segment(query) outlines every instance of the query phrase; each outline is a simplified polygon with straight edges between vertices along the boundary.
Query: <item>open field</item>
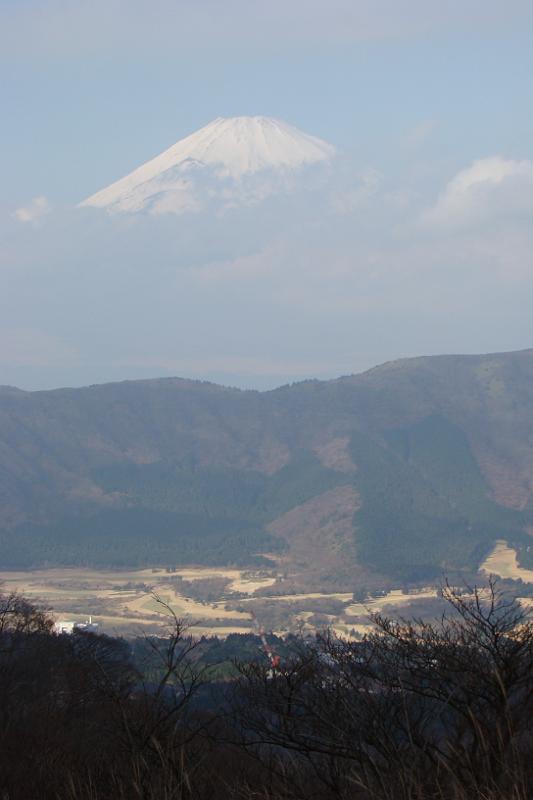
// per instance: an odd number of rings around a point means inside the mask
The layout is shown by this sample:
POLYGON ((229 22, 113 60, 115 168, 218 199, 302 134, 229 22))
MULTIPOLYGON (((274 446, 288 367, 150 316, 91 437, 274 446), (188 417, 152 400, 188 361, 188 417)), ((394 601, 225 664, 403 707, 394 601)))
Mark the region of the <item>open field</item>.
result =
POLYGON ((164 608, 154 598, 154 594, 170 607, 178 617, 189 620, 196 634, 213 634, 226 635, 231 632, 248 632, 251 627, 251 614, 226 607, 224 598, 214 602, 203 602, 181 593, 173 582, 173 578, 189 582, 222 579, 228 587, 236 586, 235 591, 252 593, 269 581, 275 582, 274 575, 268 579, 258 578, 252 574, 230 569, 186 568, 170 573, 165 569, 123 570, 100 570, 67 568, 29 571, 9 571, 0 573, 0 585, 4 591, 15 591, 50 608, 56 617, 70 618, 82 621, 89 615, 93 616, 107 633, 137 632, 141 629, 150 632, 162 630, 166 624, 164 608))
POLYGON ((526 583, 533 583, 533 570, 522 568, 518 563, 516 551, 510 547, 505 540, 499 540, 494 549, 481 566, 481 570, 488 574, 493 574, 505 578, 516 580, 520 579, 526 583))
POLYGON ((245 633, 253 630, 253 614, 267 627, 281 633, 291 630, 305 630, 309 632, 328 625, 341 636, 360 635, 370 629, 369 612, 385 611, 391 615, 405 613, 411 603, 430 602, 436 598, 436 591, 431 588, 408 595, 399 588, 379 597, 369 597, 363 602, 354 602, 352 593, 342 592, 322 593, 318 592, 264 595, 257 592, 276 584, 277 574, 275 570, 248 571, 219 568, 188 567, 176 569, 104 570, 73 568, 0 572, 0 587, 2 591, 16 591, 50 609, 56 618, 84 621, 90 614, 105 633, 122 635, 163 632, 167 623, 165 608, 155 598, 160 598, 176 615, 189 623, 194 634, 226 636, 230 633, 245 633))
POLYGON ((437 597, 437 591, 434 589, 429 589, 410 594, 406 593, 402 590, 392 590, 382 597, 370 598, 364 602, 352 603, 345 610, 346 615, 350 617, 357 616, 363 616, 369 612, 374 613, 380 612, 389 607, 396 608, 402 607, 408 605, 414 601, 433 599, 437 597))
MULTIPOLYGON (((301 593, 278 595, 269 595, 268 598, 269 601, 291 602, 320 600, 325 599, 339 600, 342 602, 349 602, 352 598, 352 593, 335 592, 331 593, 309 592, 311 593, 301 593)), ((250 598, 243 598, 242 602, 247 602, 250 598)))

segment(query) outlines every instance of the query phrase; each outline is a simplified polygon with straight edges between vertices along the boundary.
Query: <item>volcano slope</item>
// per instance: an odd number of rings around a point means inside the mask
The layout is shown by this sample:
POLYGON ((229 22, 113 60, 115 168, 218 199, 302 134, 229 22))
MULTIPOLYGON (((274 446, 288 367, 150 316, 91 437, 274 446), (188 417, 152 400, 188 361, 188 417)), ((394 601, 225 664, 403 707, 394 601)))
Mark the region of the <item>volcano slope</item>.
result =
POLYGON ((203 382, 172 379, 127 382, 42 392, 25 392, 8 387, 0 388, 0 569, 66 565, 107 567, 187 564, 253 566, 270 563, 265 554, 290 571, 309 575, 316 582, 350 586, 366 581, 427 581, 456 570, 476 570, 497 539, 506 539, 524 558, 533 526, 533 350, 493 355, 424 357, 391 362, 364 373, 328 381, 308 381, 265 392, 235 390, 203 382))
POLYGON ((153 215, 197 212, 212 207, 221 210, 228 207, 255 204, 271 194, 283 194, 291 190, 301 177, 301 172, 318 165, 329 163, 336 153, 333 146, 280 120, 262 116, 249 117, 217 118, 199 130, 180 140, 162 153, 80 203, 80 207, 103 209, 110 213, 136 214, 140 212, 153 215))

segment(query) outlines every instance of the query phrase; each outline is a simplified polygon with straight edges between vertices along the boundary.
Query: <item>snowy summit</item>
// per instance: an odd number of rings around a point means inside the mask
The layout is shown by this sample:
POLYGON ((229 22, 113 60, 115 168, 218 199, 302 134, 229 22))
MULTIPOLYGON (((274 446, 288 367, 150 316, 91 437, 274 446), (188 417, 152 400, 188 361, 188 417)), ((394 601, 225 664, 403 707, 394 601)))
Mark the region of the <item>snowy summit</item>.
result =
POLYGON ((285 176, 305 166, 327 161, 334 155, 334 148, 325 141, 305 133, 282 121, 266 117, 250 117, 218 118, 196 132, 178 142, 131 173, 83 201, 80 205, 104 208, 110 211, 128 212, 147 211, 152 213, 181 212, 188 210, 199 210, 204 206, 206 198, 222 194, 226 200, 231 199, 231 204, 260 199, 273 191, 272 175, 285 176))

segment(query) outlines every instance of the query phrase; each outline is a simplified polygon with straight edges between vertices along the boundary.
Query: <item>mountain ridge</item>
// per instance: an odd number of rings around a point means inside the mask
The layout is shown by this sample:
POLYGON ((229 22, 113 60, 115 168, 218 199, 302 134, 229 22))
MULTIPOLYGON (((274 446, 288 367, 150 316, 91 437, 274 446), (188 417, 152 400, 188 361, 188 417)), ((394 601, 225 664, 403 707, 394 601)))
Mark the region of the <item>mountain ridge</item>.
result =
POLYGON ((151 378, 128 378, 117 380, 75 385, 65 385, 44 389, 24 389, 10 384, 0 385, 0 392, 4 391, 28 394, 45 393, 64 391, 73 391, 97 387, 127 384, 143 384, 163 382, 178 382, 210 386, 233 391, 263 394, 270 394, 291 387, 307 384, 319 383, 328 384, 365 376, 378 371, 383 371, 389 368, 429 360, 434 361, 451 359, 458 360, 475 360, 499 357, 529 355, 533 356, 533 348, 523 348, 519 350, 506 350, 475 354, 449 353, 430 355, 407 356, 388 360, 357 372, 347 373, 331 378, 305 378, 288 382, 268 389, 247 388, 225 383, 218 383, 208 379, 186 377, 178 374, 174 375, 158 376, 151 378))
POLYGON ((533 526, 533 434, 530 421, 533 410, 533 350, 477 356, 427 356, 390 362, 359 374, 326 381, 304 381, 265 392, 224 387, 208 382, 171 378, 98 384, 83 388, 0 394, 0 565, 5 567, 68 563, 109 565, 187 563, 260 564, 257 553, 276 552, 290 570, 300 563, 307 542, 317 585, 322 581, 320 563, 347 585, 355 574, 423 580, 449 570, 475 569, 496 539, 508 538, 527 559, 528 530, 533 526))

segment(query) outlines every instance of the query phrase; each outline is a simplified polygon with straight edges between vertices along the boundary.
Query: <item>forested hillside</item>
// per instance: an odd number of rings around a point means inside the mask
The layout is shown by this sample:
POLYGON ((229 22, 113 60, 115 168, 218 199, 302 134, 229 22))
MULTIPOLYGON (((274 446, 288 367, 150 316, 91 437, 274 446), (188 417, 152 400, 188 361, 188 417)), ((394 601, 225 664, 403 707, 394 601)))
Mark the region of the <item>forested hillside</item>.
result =
POLYGON ((0 388, 0 567, 64 564, 111 566, 190 563, 251 565, 264 562, 265 554, 281 554, 286 564, 348 576, 353 569, 408 580, 432 578, 452 569, 475 568, 497 537, 525 548, 533 521, 533 350, 498 355, 425 357, 389 363, 362 374, 329 381, 308 381, 267 392, 245 391, 179 379, 140 381, 31 393, 7 387, 0 388))

